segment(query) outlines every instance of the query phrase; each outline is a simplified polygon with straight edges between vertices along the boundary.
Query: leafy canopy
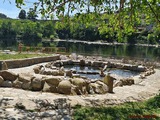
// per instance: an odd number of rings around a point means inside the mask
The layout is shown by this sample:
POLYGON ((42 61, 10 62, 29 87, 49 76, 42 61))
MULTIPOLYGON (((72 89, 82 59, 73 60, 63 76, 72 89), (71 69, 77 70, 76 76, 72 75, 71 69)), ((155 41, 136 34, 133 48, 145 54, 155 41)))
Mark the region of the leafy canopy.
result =
MULTIPOLYGON (((133 20, 134 16, 135 18, 138 11, 139 12, 148 15, 150 20, 151 19, 154 18, 156 22, 160 23, 160 17, 159 19, 160 13, 159 11, 160 7, 160 1, 158 0, 38 0, 32 4, 34 4, 34 10, 38 10, 40 14, 45 16, 46 14, 48 15, 52 15, 54 12, 58 16, 62 14, 64 15, 65 13, 69 15, 69 13, 75 12, 78 13, 87 12, 102 13, 106 13, 106 12, 110 14, 115 12, 118 13, 119 16, 123 15, 123 13, 127 12, 131 22, 135 21, 133 20)), ((15 0, 17 7, 22 7, 20 6, 25 5, 26 1, 24 0, 15 0)), ((124 18, 119 17, 119 20, 124 18)))

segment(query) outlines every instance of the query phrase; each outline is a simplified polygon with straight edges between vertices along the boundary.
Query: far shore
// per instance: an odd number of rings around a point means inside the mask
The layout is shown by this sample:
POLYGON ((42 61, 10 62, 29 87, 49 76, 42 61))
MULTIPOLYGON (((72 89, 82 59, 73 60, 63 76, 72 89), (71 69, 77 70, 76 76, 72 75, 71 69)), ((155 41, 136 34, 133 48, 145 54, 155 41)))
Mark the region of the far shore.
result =
POLYGON ((142 46, 155 47, 160 47, 160 45, 158 44, 152 44, 154 45, 150 44, 135 44, 121 43, 115 42, 111 43, 99 40, 100 41, 93 41, 95 42, 89 41, 76 40, 72 39, 55 39, 54 41, 58 42, 61 41, 69 42, 74 43, 80 43, 89 44, 93 44, 97 45, 95 44, 100 45, 129 45, 142 46))

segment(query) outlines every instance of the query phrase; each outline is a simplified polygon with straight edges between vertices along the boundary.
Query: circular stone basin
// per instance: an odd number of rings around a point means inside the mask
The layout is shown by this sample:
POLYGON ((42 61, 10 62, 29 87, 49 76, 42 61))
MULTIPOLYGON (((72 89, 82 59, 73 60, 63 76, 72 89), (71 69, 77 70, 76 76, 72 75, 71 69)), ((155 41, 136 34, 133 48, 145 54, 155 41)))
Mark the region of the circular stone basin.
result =
MULTIPOLYGON (((64 68, 66 70, 72 70, 74 71, 81 76, 84 76, 91 79, 101 79, 104 77, 101 77, 99 73, 100 73, 100 69, 97 67, 86 66, 82 67, 78 65, 65 65, 64 68)), ((135 76, 140 74, 140 72, 128 70, 113 68, 107 68, 106 72, 105 70, 104 72, 106 75, 108 71, 113 74, 115 74, 122 77, 130 77, 135 76)))

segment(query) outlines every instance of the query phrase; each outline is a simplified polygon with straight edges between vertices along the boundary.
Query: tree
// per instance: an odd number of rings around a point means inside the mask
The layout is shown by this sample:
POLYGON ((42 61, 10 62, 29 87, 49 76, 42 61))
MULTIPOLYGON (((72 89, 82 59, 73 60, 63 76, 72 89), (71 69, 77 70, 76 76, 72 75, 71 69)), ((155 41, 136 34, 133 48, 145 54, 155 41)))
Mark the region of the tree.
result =
MULTIPOLYGON (((130 19, 133 23, 134 22, 133 19, 140 10, 142 14, 143 13, 149 15, 150 19, 151 19, 154 17, 157 22, 160 23, 159 12, 159 0, 53 0, 55 1, 47 0, 36 0, 38 1, 34 3, 34 10, 40 9, 39 10, 42 15, 45 14, 49 14, 55 12, 58 16, 60 13, 64 13, 66 11, 65 6, 66 6, 70 7, 71 11, 71 12, 75 11, 80 8, 82 12, 88 5, 88 12, 91 4, 93 6, 97 5, 96 9, 95 10, 99 9, 99 11, 104 12, 112 11, 114 12, 118 11, 119 18, 118 19, 120 25, 123 25, 123 17, 119 17, 122 16, 126 12, 126 8, 129 8, 128 15, 130 15, 130 19), (78 3, 79 7, 75 7, 78 3), (67 5, 70 4, 69 6, 67 5)), ((21 7, 25 2, 24 0, 16 0, 17 7, 21 7)))
POLYGON ((16 33, 12 27, 12 25, 11 21, 4 21, 1 26, 0 29, 0 38, 2 42, 2 45, 6 47, 9 46, 14 45, 16 40, 16 33))
POLYGON ((37 17, 36 11, 32 8, 31 7, 27 13, 27 17, 30 21, 31 20, 35 21, 38 16, 37 17))
POLYGON ((7 18, 7 16, 5 14, 1 13, 0 14, 0 18, 7 18))
POLYGON ((22 19, 26 19, 26 11, 22 9, 19 14, 19 18, 22 19))

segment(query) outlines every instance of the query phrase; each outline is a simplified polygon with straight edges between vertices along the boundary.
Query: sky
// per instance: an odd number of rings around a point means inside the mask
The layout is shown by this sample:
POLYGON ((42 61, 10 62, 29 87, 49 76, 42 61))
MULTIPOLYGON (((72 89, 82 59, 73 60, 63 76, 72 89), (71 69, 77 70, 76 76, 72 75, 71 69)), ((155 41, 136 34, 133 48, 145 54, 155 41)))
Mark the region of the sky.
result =
MULTIPOLYGON (((6 15, 6 16, 10 18, 15 18, 13 19, 18 18, 19 13, 21 9, 17 8, 15 2, 15 0, 0 0, 0 13, 2 13, 6 15)), ((27 4, 21 8, 25 9, 23 10, 29 11, 27 10, 34 5, 31 4, 34 4, 32 3, 38 1, 36 0, 25 0, 27 4)))

